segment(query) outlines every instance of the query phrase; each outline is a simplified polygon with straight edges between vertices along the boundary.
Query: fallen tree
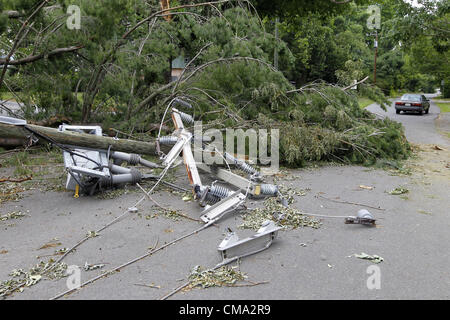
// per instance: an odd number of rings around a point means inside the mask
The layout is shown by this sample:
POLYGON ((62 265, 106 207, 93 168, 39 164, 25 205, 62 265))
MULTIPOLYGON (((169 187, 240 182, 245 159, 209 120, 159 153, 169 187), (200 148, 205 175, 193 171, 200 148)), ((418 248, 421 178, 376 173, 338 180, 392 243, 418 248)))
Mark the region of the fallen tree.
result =
MULTIPOLYGON (((55 54, 51 59, 41 59, 17 66, 22 71, 11 76, 24 99, 22 110, 26 119, 38 121, 60 114, 71 118, 78 123, 85 121, 100 123, 104 129, 114 127, 119 132, 132 137, 138 136, 146 141, 153 139, 161 124, 161 134, 171 134, 172 128, 170 122, 161 122, 168 104, 176 97, 189 100, 194 108, 188 112, 198 120, 202 120, 207 128, 247 128, 260 129, 280 128, 280 161, 298 167, 306 161, 334 161, 370 164, 380 158, 401 159, 407 157, 409 147, 400 125, 387 119, 381 120, 359 107, 357 97, 358 93, 381 104, 387 100, 379 89, 367 83, 367 75, 358 63, 348 69, 344 62, 352 57, 346 55, 333 66, 343 73, 356 69, 358 75, 349 74, 347 80, 358 79, 358 90, 349 90, 355 85, 348 81, 341 81, 339 86, 326 82, 299 83, 300 89, 290 82, 289 73, 294 71, 295 58, 287 43, 266 32, 263 21, 240 1, 217 1, 179 7, 170 23, 160 17, 166 12, 154 4, 146 18, 133 19, 137 12, 132 10, 127 14, 135 24, 127 26, 117 25, 118 29, 107 38, 103 31, 114 27, 96 16, 98 9, 86 7, 86 14, 92 15, 94 23, 86 26, 87 35, 81 34, 76 42, 86 46, 68 55, 55 54), (176 57, 190 60, 176 81, 168 82, 169 62, 176 57), (102 35, 103 47, 89 46, 91 38, 83 38, 89 35, 94 36, 97 31, 102 35), (274 51, 278 52, 277 69, 273 60, 274 51), (65 70, 80 70, 72 75, 65 70), (122 34, 121 41, 117 40, 116 34, 122 34)), ((70 40, 63 44, 56 43, 47 48, 70 47, 74 40, 70 32, 70 40)), ((154 152, 153 144, 147 151, 131 150, 138 153, 154 152)), ((25 52, 19 61, 36 55, 25 52)), ((106 149, 113 140, 96 147, 106 149)), ((115 14, 122 19, 125 14, 119 10, 115 14)), ((144 8, 145 2, 137 2, 144 8)), ((46 51, 37 48, 36 53, 46 51)), ((67 31, 57 29, 61 34, 67 31)))

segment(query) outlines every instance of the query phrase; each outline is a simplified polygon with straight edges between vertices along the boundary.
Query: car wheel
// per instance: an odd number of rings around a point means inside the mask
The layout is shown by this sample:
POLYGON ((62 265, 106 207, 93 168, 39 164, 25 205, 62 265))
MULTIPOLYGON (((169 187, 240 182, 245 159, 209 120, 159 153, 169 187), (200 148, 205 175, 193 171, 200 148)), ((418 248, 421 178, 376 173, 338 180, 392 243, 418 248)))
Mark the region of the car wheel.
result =
POLYGON ((396 110, 396 114, 400 114, 400 110, 396 110))

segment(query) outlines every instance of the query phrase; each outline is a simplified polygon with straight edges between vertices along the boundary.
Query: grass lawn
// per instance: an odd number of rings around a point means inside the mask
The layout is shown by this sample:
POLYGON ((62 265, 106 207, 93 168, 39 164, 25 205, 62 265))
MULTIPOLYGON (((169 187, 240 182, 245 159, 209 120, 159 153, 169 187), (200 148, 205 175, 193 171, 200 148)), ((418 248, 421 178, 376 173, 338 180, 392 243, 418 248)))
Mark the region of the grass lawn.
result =
POLYGON ((442 113, 446 112, 450 112, 450 103, 436 103, 440 109, 442 113))
POLYGON ((359 105, 361 109, 363 109, 367 107, 369 105, 373 103, 374 103, 374 101, 366 97, 359 97, 358 100, 359 105))
MULTIPOLYGON (((3 100, 16 101, 15 96, 13 93, 9 92, 0 92, 0 100, 3 100)), ((77 94, 78 101, 81 103, 83 102, 83 93, 79 92, 77 94)))
POLYGON ((6 100, 15 101, 15 98, 13 94, 9 92, 0 92, 0 100, 6 100))

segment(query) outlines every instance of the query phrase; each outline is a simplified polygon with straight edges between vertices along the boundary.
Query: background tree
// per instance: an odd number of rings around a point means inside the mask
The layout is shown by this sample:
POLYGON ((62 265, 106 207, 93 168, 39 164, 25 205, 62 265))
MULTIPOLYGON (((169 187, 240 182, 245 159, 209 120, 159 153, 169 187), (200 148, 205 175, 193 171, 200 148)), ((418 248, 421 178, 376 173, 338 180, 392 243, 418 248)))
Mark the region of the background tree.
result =
MULTIPOLYGON (((145 134, 146 139, 155 134, 168 103, 176 96, 193 102, 195 117, 217 128, 234 127, 246 128, 275 127, 282 129, 282 155, 289 164, 301 165, 309 160, 336 160, 345 162, 372 163, 379 157, 403 158, 409 151, 400 125, 388 120, 379 121, 358 106, 356 94, 347 89, 353 80, 364 80, 372 73, 373 39, 366 27, 367 8, 351 2, 341 4, 330 1, 287 1, 286 5, 304 3, 302 9, 290 10, 283 4, 270 15, 263 1, 217 1, 206 3, 187 1, 171 1, 171 13, 161 11, 157 2, 128 0, 96 1, 47 1, 25 27, 23 23, 43 1, 5 1, 2 16, 8 22, 1 35, 4 52, 14 52, 14 59, 0 64, 14 64, 19 70, 14 74, 7 73, 2 89, 10 89, 25 106, 25 117, 38 119, 60 114, 70 116, 74 122, 97 122, 106 129, 112 126, 132 134, 145 134), (68 4, 76 4, 81 8, 82 26, 80 30, 68 30, 65 25, 68 4), (187 58, 189 64, 177 81, 170 81, 171 60, 179 56, 187 58), (279 39, 274 37, 273 13, 279 13, 279 39), (16 38, 20 30, 24 30, 19 43, 13 51, 11 39, 16 38), (274 66, 275 51, 279 57, 278 70, 274 66), (253 4, 262 10, 259 16, 253 4), (172 19, 163 19, 170 14, 172 19)), ((408 81, 397 70, 411 65, 406 62, 413 57, 405 52, 396 33, 391 34, 393 24, 384 23, 382 32, 383 44, 380 48, 380 86, 387 90, 399 88, 408 81)), ((367 95, 380 102, 387 102, 380 90, 366 81, 359 86, 359 94, 367 95)), ((395 22, 396 0, 386 1, 385 20, 395 22)), ((368 0, 355 3, 373 3, 368 0)))

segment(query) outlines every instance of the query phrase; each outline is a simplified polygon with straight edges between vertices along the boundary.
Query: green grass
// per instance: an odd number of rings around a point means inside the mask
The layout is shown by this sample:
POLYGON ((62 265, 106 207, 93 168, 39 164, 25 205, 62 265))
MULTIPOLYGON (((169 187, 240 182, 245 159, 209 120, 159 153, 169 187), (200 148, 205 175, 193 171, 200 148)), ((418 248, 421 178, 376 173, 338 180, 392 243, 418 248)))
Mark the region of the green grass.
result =
POLYGON ((0 100, 14 100, 15 102, 15 99, 14 95, 10 92, 0 92, 0 100))
POLYGON ((50 150, 44 148, 40 149, 31 151, 23 151, 11 154, 7 157, 0 158, 0 165, 4 167, 14 167, 14 176, 19 177, 34 175, 43 175, 47 173, 53 164, 59 164, 63 162, 62 154, 60 150, 55 148, 50 150))
MULTIPOLYGON (((7 100, 16 101, 16 97, 13 93, 9 92, 0 92, 0 100, 7 100)), ((77 95, 78 100, 81 104, 83 101, 83 94, 82 92, 78 92, 77 95)), ((20 93, 19 94, 20 96, 20 93)))
POLYGON ((370 104, 374 103, 374 101, 366 97, 359 97, 358 100, 359 105, 361 109, 363 109, 370 105, 370 104))
POLYGON ((449 112, 450 112, 450 103, 436 103, 440 109, 442 113, 449 112))

